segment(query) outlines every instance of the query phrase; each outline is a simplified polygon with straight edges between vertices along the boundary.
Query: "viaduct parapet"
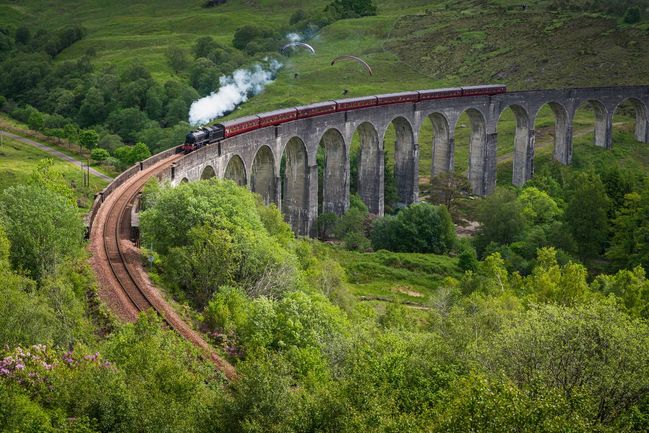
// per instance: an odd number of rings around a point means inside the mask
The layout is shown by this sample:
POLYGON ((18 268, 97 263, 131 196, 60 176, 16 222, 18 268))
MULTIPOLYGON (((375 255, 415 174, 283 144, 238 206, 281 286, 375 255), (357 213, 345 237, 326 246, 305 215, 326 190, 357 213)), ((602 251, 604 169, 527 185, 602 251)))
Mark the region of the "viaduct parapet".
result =
POLYGON ((396 132, 394 167, 399 202, 405 205, 418 201, 419 150, 421 146, 432 146, 431 176, 453 170, 455 150, 455 128, 461 115, 466 112, 470 120, 470 131, 468 179, 474 194, 487 195, 494 191, 496 180, 497 124, 503 111, 511 107, 516 119, 513 167, 513 183, 520 186, 532 177, 534 170, 535 120, 541 108, 547 104, 555 114, 554 159, 564 164, 570 164, 572 158, 573 120, 576 110, 587 103, 593 107, 595 115, 594 145, 609 149, 612 145, 612 119, 617 107, 624 101, 630 101, 635 109, 635 136, 639 142, 649 143, 649 86, 584 88, 511 92, 490 96, 461 97, 372 107, 302 119, 245 133, 202 148, 183 157, 164 175, 172 184, 214 177, 231 179, 261 195, 266 203, 276 203, 296 233, 302 235, 314 235, 319 212, 343 213, 349 207, 350 173, 350 145, 356 131, 360 137, 360 155, 358 163, 357 191, 372 212, 381 215, 384 209, 384 137, 391 124, 396 132), (434 134, 432 143, 420 143, 419 135, 423 122, 431 122, 434 134), (321 190, 319 194, 317 151, 322 146, 326 154, 321 190), (285 156, 285 165, 280 163, 285 156))

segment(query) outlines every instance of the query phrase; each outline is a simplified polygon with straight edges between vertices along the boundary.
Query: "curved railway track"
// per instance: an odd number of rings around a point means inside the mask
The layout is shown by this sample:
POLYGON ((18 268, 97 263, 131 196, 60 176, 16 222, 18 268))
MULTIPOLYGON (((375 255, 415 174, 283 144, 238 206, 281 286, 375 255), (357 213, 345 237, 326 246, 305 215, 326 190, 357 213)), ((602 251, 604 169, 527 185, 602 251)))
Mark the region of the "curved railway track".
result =
POLYGON ((101 285, 100 296, 117 315, 124 320, 133 321, 137 319, 138 314, 151 308, 155 310, 172 329, 203 351, 214 363, 217 368, 229 379, 236 378, 235 370, 228 362, 219 357, 203 338, 184 322, 149 281, 142 266, 140 254, 130 240, 131 224, 130 215, 134 200, 147 181, 170 167, 182 155, 174 155, 134 175, 108 195, 97 214, 90 234, 91 248, 93 254, 92 263, 101 285))

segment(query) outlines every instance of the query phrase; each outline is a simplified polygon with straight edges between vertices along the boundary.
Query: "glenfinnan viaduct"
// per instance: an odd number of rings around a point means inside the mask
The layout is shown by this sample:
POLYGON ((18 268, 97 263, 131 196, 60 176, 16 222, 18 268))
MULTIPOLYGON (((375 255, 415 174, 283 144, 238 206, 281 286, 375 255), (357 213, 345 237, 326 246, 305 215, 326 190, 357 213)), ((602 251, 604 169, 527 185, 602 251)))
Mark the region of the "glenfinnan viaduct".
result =
MULTIPOLYGON (((162 175, 173 184, 212 177, 229 178, 261 195, 267 203, 276 203, 297 234, 314 235, 318 213, 318 171, 316 156, 319 146, 323 146, 326 154, 322 192, 322 211, 342 214, 349 205, 350 170, 349 147, 355 132, 359 132, 361 147, 358 169, 358 192, 372 213, 383 214, 384 134, 392 123, 396 131, 395 158, 395 175, 400 202, 407 205, 418 199, 418 154, 420 146, 433 146, 432 175, 452 170, 454 158, 454 130, 460 116, 465 111, 470 119, 469 169, 468 178, 474 194, 489 195, 496 186, 496 151, 497 123, 502 112, 509 107, 516 116, 516 125, 513 170, 513 183, 519 186, 532 177, 535 139, 534 122, 541 107, 548 103, 556 118, 555 128, 554 159, 568 165, 572 157, 572 122, 576 109, 590 102, 595 112, 595 144, 606 149, 612 146, 612 117, 619 104, 630 100, 636 112, 635 134, 637 141, 649 143, 649 86, 634 86, 509 92, 491 96, 461 97, 372 107, 328 114, 255 130, 224 140, 218 145, 206 146, 185 156, 162 175), (434 137, 432 143, 420 143, 418 135, 423 122, 432 122, 434 137), (286 161, 284 169, 279 168, 283 155, 286 161)), ((162 154, 151 158, 160 160, 162 154)), ((163 154, 171 155, 172 149, 163 154)))

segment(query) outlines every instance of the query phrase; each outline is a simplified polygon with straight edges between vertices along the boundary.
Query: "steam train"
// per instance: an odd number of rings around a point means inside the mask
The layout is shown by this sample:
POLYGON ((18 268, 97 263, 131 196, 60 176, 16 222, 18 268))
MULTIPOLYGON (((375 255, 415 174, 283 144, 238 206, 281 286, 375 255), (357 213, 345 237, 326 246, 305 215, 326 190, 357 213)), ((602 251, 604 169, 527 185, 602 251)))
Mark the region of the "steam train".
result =
POLYGON ((187 134, 185 143, 178 148, 178 152, 188 153, 207 145, 247 132, 261 128, 278 125, 290 121, 338 112, 384 105, 406 103, 415 103, 430 100, 463 97, 501 94, 506 92, 506 85, 483 85, 481 86, 463 87, 407 92, 328 101, 305 106, 283 109, 251 116, 244 117, 211 126, 207 126, 187 134))

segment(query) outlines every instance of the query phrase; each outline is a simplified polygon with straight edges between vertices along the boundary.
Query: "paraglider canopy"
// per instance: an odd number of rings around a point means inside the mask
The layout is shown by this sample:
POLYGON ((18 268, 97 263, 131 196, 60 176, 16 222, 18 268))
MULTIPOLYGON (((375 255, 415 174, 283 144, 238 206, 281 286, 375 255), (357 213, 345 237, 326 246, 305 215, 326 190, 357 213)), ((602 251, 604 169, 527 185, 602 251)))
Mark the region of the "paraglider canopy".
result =
POLYGON ((311 45, 301 42, 289 42, 289 43, 283 46, 280 51, 284 53, 290 48, 296 47, 300 47, 304 48, 308 50, 313 54, 315 54, 315 50, 311 45))
POLYGON ((333 65, 339 61, 354 61, 360 64, 366 69, 370 76, 371 74, 372 76, 372 70, 370 66, 363 60, 358 57, 350 55, 345 55, 337 57, 336 58, 332 60, 331 65, 333 65))

